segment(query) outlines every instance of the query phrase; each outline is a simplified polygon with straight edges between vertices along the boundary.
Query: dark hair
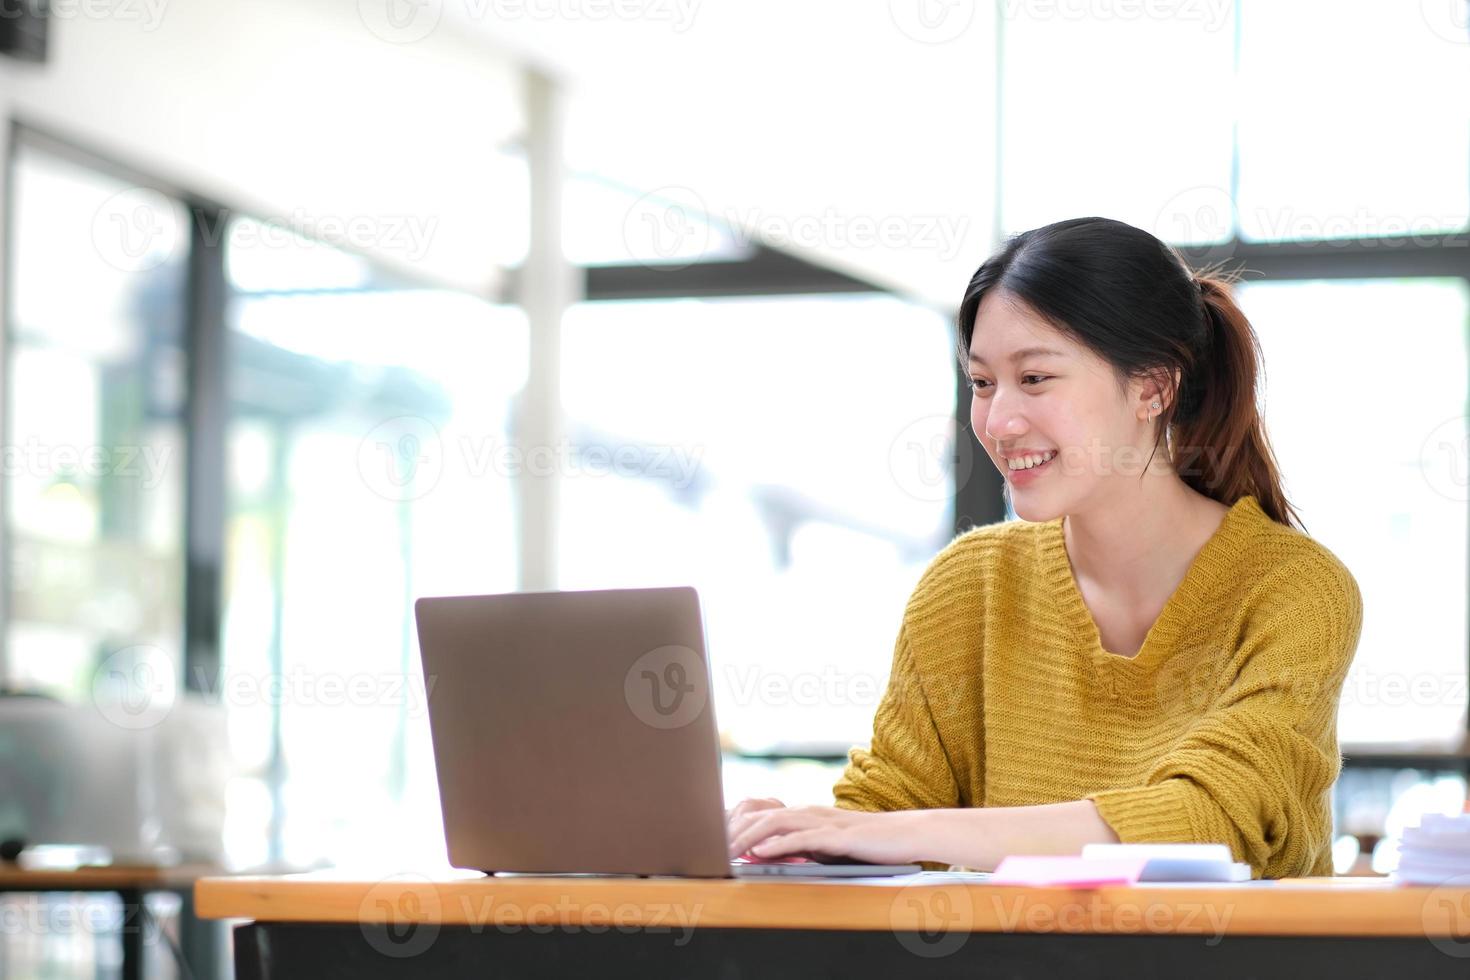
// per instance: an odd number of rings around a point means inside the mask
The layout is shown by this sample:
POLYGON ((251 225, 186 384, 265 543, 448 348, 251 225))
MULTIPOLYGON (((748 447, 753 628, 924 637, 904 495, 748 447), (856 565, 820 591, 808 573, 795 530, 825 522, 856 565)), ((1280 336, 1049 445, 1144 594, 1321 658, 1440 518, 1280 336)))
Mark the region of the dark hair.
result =
POLYGON ((1111 365, 1123 389, 1131 378, 1156 378, 1169 397, 1160 417, 1154 453, 1168 434, 1171 462, 1185 483, 1201 493, 1229 506, 1247 494, 1255 496, 1263 511, 1275 521, 1302 529, 1299 516, 1285 497, 1278 470, 1258 407, 1256 386, 1261 350, 1254 330, 1230 292, 1237 277, 1214 268, 1195 273, 1175 250, 1147 231, 1102 216, 1063 220, 1012 236, 980 266, 968 284, 958 315, 961 360, 966 363, 980 301, 993 289, 1001 289, 1111 365), (1172 389, 1176 369, 1180 378, 1178 391, 1172 389))

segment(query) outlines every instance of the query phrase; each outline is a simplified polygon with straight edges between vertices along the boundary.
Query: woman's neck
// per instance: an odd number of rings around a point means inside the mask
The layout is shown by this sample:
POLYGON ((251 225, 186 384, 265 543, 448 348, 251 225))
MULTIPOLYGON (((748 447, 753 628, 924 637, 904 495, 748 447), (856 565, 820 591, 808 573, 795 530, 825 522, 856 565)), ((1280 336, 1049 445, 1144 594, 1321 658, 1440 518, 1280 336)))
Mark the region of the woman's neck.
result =
POLYGON ((1174 474, 1165 477, 1131 481, 1135 490, 1126 490, 1117 498, 1065 517, 1063 527, 1068 557, 1079 582, 1086 581, 1122 598, 1143 601, 1172 594, 1197 553, 1218 528, 1229 507, 1190 488, 1174 474))

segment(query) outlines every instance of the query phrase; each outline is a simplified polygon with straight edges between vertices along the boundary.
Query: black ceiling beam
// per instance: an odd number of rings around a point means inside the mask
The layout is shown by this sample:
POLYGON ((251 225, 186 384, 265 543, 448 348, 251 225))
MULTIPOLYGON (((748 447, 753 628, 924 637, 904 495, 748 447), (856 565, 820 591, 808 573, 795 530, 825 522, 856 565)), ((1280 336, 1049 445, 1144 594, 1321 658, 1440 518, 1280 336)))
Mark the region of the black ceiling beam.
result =
POLYGON ((590 301, 835 293, 885 292, 875 285, 845 274, 827 269, 775 250, 758 246, 750 258, 742 261, 695 262, 689 265, 664 267, 651 264, 586 267, 585 272, 585 299, 590 301))
POLYGON ((1345 279, 1412 278, 1447 276, 1470 277, 1470 234, 1464 232, 1347 240, 1324 240, 1304 242, 1251 242, 1238 240, 1217 246, 1175 246, 1194 267, 1221 261, 1227 269, 1244 268, 1244 282, 1259 281, 1345 279))

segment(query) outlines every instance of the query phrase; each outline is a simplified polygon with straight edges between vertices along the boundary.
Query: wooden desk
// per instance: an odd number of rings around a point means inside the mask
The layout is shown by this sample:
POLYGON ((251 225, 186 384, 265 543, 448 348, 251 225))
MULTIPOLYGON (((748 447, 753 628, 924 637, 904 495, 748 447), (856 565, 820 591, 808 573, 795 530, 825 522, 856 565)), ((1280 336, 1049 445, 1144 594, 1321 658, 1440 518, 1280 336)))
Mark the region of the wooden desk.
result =
POLYGON ((276 878, 200 879, 195 890, 199 916, 254 919, 235 931, 238 980, 272 980, 283 977, 756 977, 1117 977, 1184 976, 1241 979, 1251 977, 1464 977, 1470 974, 1470 882, 1443 888, 1400 888, 1380 879, 1312 879, 1213 886, 1170 885, 1072 890, 1001 887, 984 883, 903 879, 884 884, 820 881, 528 877, 490 878, 465 874, 403 874, 355 879, 320 873, 276 878))
POLYGON ((214 925, 207 929, 191 929, 186 926, 193 917, 193 886, 202 875, 220 875, 221 869, 212 865, 186 865, 173 867, 129 866, 86 867, 66 870, 25 869, 11 862, 0 862, 0 893, 115 893, 122 902, 121 942, 123 980, 139 980, 149 973, 144 962, 146 923, 142 913, 147 895, 156 892, 172 892, 182 899, 182 953, 196 980, 211 980, 215 975, 213 964, 219 945, 212 940, 214 925))
POLYGON ((171 867, 139 866, 99 866, 63 870, 27 869, 8 862, 0 862, 0 892, 83 891, 115 891, 121 889, 144 889, 152 891, 166 891, 191 888, 200 877, 221 874, 221 869, 214 866, 195 866, 187 865, 171 867))

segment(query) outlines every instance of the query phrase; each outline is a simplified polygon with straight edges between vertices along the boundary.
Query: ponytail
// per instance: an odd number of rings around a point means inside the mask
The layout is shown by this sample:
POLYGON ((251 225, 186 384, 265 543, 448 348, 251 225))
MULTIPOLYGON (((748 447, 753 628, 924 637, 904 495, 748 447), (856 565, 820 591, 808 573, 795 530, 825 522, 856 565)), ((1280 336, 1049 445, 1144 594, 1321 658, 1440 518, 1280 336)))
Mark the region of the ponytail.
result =
POLYGON ((1203 272, 1192 277, 1203 304, 1205 345, 1198 358, 1194 374, 1182 379, 1181 387, 1160 431, 1168 433, 1171 460, 1184 482, 1201 493, 1229 506, 1247 494, 1255 496, 1263 511, 1275 521, 1304 530, 1299 515, 1284 495, 1278 466, 1257 404, 1257 381, 1261 360, 1258 336, 1232 295, 1235 277, 1218 272, 1203 272))

